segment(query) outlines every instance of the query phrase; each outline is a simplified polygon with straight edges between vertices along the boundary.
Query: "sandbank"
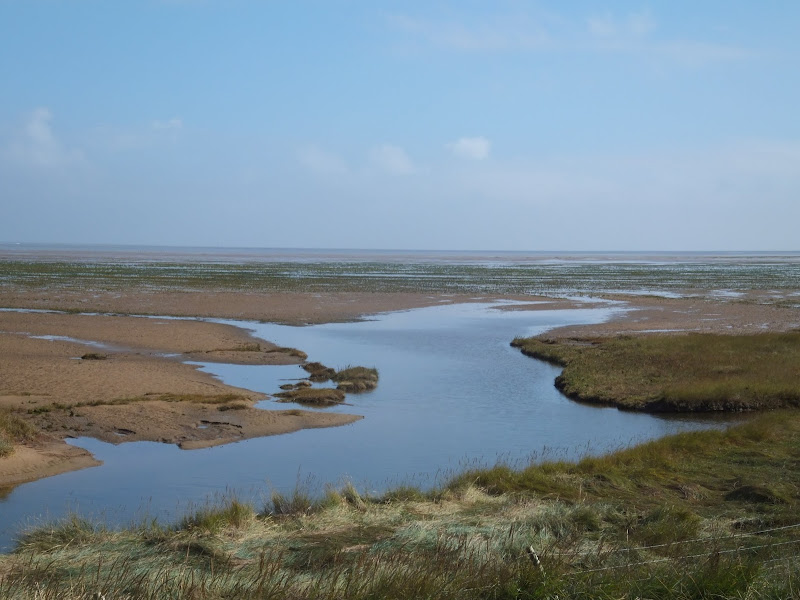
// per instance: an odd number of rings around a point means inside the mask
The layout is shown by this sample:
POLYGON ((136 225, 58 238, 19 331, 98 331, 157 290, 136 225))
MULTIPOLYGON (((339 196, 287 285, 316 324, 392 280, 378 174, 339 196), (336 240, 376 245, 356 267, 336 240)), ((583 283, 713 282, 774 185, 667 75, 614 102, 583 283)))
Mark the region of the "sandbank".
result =
POLYGON ((34 424, 42 432, 0 461, 0 487, 97 464, 88 452, 64 443, 65 438, 88 436, 114 443, 146 440, 177 444, 186 449, 233 442, 253 437, 286 433, 306 428, 344 425, 362 418, 356 415, 330 414, 299 410, 263 411, 253 406, 266 395, 226 385, 182 360, 220 361, 247 364, 298 364, 302 360, 288 351, 251 336, 244 328, 195 320, 159 319, 122 316, 0 311, 0 409, 8 410, 34 424))

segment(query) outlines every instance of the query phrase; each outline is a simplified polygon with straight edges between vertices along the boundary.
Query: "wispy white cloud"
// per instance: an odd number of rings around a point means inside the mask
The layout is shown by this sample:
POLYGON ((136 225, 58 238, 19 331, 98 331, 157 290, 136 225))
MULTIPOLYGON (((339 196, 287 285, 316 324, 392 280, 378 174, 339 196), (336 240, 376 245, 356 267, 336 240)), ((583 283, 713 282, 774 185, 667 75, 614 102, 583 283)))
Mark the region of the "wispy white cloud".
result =
POLYGON ((674 39, 657 39, 651 34, 658 28, 655 19, 647 12, 630 14, 623 17, 616 17, 608 13, 587 19, 587 30, 593 42, 587 45, 589 49, 646 54, 664 57, 688 66, 701 66, 712 63, 740 60, 753 57, 758 54, 748 49, 714 42, 674 39))
POLYGON ((52 112, 46 107, 39 107, 32 111, 28 116, 20 132, 11 142, 5 152, 6 156, 13 161, 23 165, 41 168, 58 168, 85 163, 84 153, 75 148, 67 148, 58 138, 54 132, 51 123, 53 116, 52 112))
POLYGON ((587 52, 591 53, 612 52, 655 56, 689 66, 701 66, 714 63, 746 59, 758 56, 758 52, 748 48, 705 40, 688 40, 672 38, 649 11, 619 15, 610 13, 589 16, 582 21, 550 14, 533 17, 526 15, 495 17, 488 22, 442 21, 418 18, 405 15, 394 15, 389 18, 390 24, 413 40, 428 46, 459 52, 483 53, 498 52, 587 52))
POLYGON ((389 20, 396 28, 419 38, 432 45, 459 51, 497 51, 541 48, 550 38, 544 28, 528 19, 522 18, 496 19, 489 23, 469 24, 454 22, 437 22, 401 15, 392 15, 389 20))
POLYGON ((154 120, 151 124, 151 128, 156 131, 171 131, 180 130, 183 126, 183 120, 177 117, 174 117, 166 121, 154 120))
POLYGON ((646 36, 656 29, 656 22, 649 13, 644 12, 642 13, 632 13, 623 18, 619 18, 609 13, 598 16, 592 16, 587 19, 587 25, 589 33, 593 36, 601 38, 641 38, 646 36))
POLYGON ((369 154, 370 162, 385 172, 396 175, 406 174, 414 172, 416 169, 412 161, 403 148, 389 144, 382 144, 382 145, 372 148, 369 154))
POLYGON ((653 50, 676 61, 689 66, 701 66, 713 63, 738 61, 759 56, 758 52, 748 49, 735 46, 686 40, 677 40, 654 45, 653 50))
POLYGON ((96 128, 92 133, 94 143, 99 147, 104 147, 114 152, 123 151, 133 151, 175 144, 179 142, 184 133, 184 121, 179 117, 173 117, 165 120, 159 119, 153 119, 149 123, 143 122, 122 127, 105 126, 96 128))
POLYGON ((475 160, 482 160, 488 158, 491 147, 491 142, 487 138, 480 136, 475 137, 463 137, 453 142, 446 144, 446 146, 456 157, 475 160))
POLYGON ((345 161, 338 155, 323 149, 316 145, 312 144, 300 148, 297 152, 297 158, 302 165, 314 173, 325 175, 334 175, 347 173, 349 170, 345 161))

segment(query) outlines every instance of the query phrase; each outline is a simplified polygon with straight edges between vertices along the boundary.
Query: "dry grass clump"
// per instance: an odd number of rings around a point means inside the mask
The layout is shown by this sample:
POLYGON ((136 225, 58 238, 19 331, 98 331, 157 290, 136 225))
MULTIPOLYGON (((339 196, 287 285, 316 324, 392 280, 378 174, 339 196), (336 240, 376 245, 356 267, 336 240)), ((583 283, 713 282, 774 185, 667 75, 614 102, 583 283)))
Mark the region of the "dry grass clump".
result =
POLYGON ((331 378, 337 384, 337 388, 349 393, 356 393, 369 391, 377 387, 379 377, 377 369, 357 366, 355 367, 347 367, 336 372, 331 378))
POLYGON ((0 409, 0 458, 7 456, 13 453, 15 444, 22 443, 32 440, 36 433, 36 429, 26 421, 22 419, 6 409, 0 409))
POLYGON ((272 352, 282 353, 302 360, 306 360, 308 356, 304 351, 295 348, 289 347, 279 347, 270 351, 272 352))
POLYGON ((612 404, 627 409, 650 411, 738 411, 800 406, 800 332, 750 335, 726 335, 696 334, 671 336, 623 337, 589 340, 552 340, 541 338, 518 338, 511 343, 527 355, 564 366, 564 371, 556 380, 557 387, 571 398, 582 401, 612 404))
POLYGON ((353 367, 349 366, 337 371, 318 362, 313 362, 302 365, 303 369, 310 373, 309 380, 317 382, 322 382, 330 380, 336 383, 339 390, 350 393, 356 393, 368 391, 376 389, 379 377, 377 369, 358 366, 353 367))
POLYGON ((326 366, 319 362, 309 362, 302 365, 302 368, 309 373, 309 380, 317 382, 323 382, 328 380, 336 374, 335 370, 326 366))
POLYGON ((302 388, 294 389, 281 392, 275 395, 279 402, 293 402, 308 405, 322 407, 340 404, 345 400, 345 393, 341 390, 330 388, 312 388, 304 387, 302 388))

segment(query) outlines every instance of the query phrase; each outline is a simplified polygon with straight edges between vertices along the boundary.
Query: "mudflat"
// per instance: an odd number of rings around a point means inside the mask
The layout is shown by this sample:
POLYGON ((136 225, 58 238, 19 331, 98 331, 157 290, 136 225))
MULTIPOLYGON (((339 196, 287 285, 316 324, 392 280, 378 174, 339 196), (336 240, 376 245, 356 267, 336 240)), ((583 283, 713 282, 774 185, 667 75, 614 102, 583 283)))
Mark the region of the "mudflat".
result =
MULTIPOLYGON (((0 305, 24 309, 67 309, 71 312, 36 312, 0 311, 0 410, 9 411, 36 426, 38 433, 0 460, 0 486, 18 483, 97 463, 88 453, 63 442, 69 437, 88 436, 114 443, 138 440, 162 441, 188 449, 310 428, 343 425, 362 418, 356 415, 330 414, 302 410, 264 411, 253 407, 264 394, 223 384, 183 360, 253 364, 298 364, 304 355, 251 336, 247 329, 194 319, 148 318, 133 314, 197 316, 272 321, 298 324, 350 320, 377 313, 446 303, 486 301, 492 298, 467 294, 350 292, 308 293, 287 292, 163 291, 135 288, 98 293, 59 290, 46 294, 13 287, 0 291, 0 305)), ((757 298, 733 301, 698 292, 687 298, 612 295, 589 301, 525 296, 506 298, 524 302, 505 309, 542 310, 598 306, 620 308, 607 323, 563 328, 549 333, 558 336, 596 336, 645 333, 783 331, 800 327, 800 311, 794 307, 760 303, 757 298)))

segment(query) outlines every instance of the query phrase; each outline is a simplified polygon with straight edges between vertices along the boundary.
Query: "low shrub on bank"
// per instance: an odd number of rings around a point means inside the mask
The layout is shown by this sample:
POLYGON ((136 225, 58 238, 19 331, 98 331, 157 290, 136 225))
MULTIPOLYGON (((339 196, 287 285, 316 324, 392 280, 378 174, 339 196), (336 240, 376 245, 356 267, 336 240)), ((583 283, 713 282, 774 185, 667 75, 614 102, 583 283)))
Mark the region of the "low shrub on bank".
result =
POLYGON ((800 406, 800 332, 747 335, 698 334, 636 337, 626 336, 604 339, 580 340, 555 340, 543 338, 517 338, 511 343, 527 355, 561 365, 565 369, 555 382, 558 388, 571 398, 582 401, 612 404, 622 408, 651 411, 729 411, 765 409, 800 406))

